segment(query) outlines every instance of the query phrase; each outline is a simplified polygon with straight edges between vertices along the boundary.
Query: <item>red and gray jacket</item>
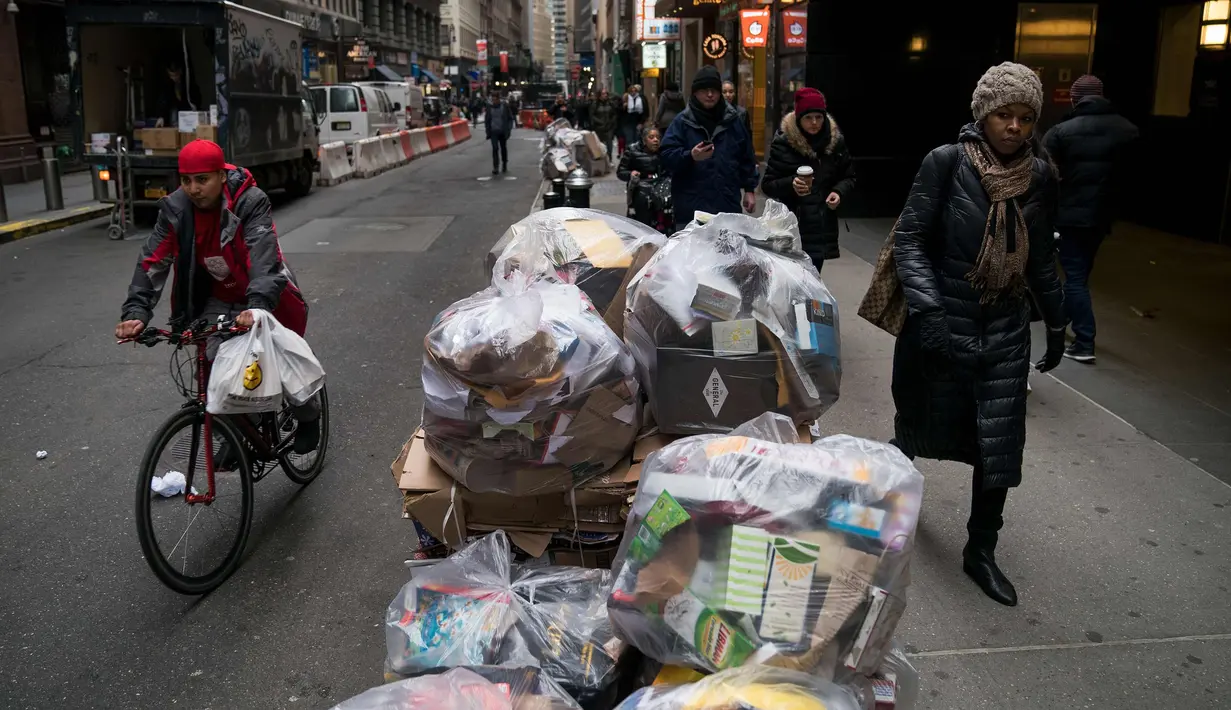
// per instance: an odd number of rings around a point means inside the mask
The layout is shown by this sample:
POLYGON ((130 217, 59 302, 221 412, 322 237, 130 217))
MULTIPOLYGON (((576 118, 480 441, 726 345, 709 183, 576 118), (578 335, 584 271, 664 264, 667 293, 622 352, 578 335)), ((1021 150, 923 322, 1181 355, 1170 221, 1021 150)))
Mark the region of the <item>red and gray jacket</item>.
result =
MULTIPOLYGON (((269 200, 247 169, 229 166, 219 233, 223 255, 232 274, 246 290, 249 308, 268 310, 283 324, 302 335, 306 327, 307 307, 280 249, 269 200)), ((178 190, 162 200, 157 222, 141 253, 122 311, 122 320, 140 320, 149 324, 172 267, 174 271, 171 298, 171 323, 176 327, 183 327, 203 314, 214 280, 196 260, 193 206, 187 194, 178 190)))

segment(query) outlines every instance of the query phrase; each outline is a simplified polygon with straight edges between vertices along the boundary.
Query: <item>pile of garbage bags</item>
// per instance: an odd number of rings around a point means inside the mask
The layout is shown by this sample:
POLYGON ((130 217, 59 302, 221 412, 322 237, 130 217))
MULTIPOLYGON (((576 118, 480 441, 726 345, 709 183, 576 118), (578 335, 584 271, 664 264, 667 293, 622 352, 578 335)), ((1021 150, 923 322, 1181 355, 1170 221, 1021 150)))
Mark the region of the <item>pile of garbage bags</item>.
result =
POLYGON ((620 710, 865 710, 860 697, 852 688, 841 686, 802 672, 761 666, 751 666, 720 672, 692 683, 677 685, 656 685, 644 688, 631 695, 618 706, 620 710))
POLYGON ((562 689, 537 667, 510 667, 476 666, 451 668, 435 675, 428 675, 397 681, 371 689, 337 705, 333 710, 424 710, 430 708, 447 708, 451 710, 580 710, 580 706, 562 689))
POLYGON ((922 499, 923 477, 894 446, 843 435, 804 444, 797 443, 795 424, 783 415, 765 414, 725 436, 693 436, 671 443, 646 459, 617 561, 608 611, 618 636, 654 659, 713 672, 747 664, 767 665, 834 677, 844 672, 868 675, 876 672, 888 651, 895 626, 904 610, 910 552, 922 499))
POLYGON ((424 392, 423 432, 429 454, 449 475, 473 491, 525 495, 567 489, 615 466, 627 455, 639 426, 641 394, 630 352, 576 285, 533 280, 520 272, 493 278, 492 286, 454 304, 439 314, 426 337, 422 380, 424 392))
POLYGON ((535 212, 511 226, 489 252, 485 261, 486 272, 504 278, 519 270, 539 280, 576 284, 617 333, 623 332, 625 292, 632 277, 667 240, 662 234, 636 221, 600 210, 563 207, 535 212))
POLYGON ((568 120, 561 118, 548 125, 540 145, 542 156, 540 165, 542 174, 545 179, 565 178, 574 169, 581 167, 591 176, 602 176, 611 170, 611 158, 607 154, 606 148, 592 131, 579 130, 572 127, 568 120))
POLYGON ((737 214, 719 214, 704 222, 695 221, 672 238, 633 279, 628 288, 624 338, 632 350, 659 430, 670 434, 723 433, 766 411, 787 414, 798 424, 814 421, 838 400, 841 376, 838 306, 806 254, 802 253, 796 217, 783 205, 771 200, 760 218, 737 214))
POLYGON ((565 567, 515 567, 507 536, 500 530, 478 540, 444 561, 416 571, 389 606, 386 615, 386 677, 414 676, 440 668, 495 665, 536 667, 586 707, 610 707, 616 702, 617 667, 627 646, 613 635, 606 608, 606 596, 610 586, 610 570, 565 567))

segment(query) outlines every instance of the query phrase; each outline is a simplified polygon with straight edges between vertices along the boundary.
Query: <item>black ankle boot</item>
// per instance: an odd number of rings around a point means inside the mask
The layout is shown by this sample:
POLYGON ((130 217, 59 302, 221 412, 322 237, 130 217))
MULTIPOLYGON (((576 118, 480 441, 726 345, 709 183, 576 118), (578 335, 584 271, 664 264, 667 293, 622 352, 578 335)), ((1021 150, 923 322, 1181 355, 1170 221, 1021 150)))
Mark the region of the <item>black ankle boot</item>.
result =
POLYGON ((988 597, 1001 604, 1008 606, 1017 606, 1017 593, 1013 586, 997 565, 994 558, 994 552, 997 536, 993 533, 976 535, 972 534, 963 551, 963 570, 975 581, 988 597))

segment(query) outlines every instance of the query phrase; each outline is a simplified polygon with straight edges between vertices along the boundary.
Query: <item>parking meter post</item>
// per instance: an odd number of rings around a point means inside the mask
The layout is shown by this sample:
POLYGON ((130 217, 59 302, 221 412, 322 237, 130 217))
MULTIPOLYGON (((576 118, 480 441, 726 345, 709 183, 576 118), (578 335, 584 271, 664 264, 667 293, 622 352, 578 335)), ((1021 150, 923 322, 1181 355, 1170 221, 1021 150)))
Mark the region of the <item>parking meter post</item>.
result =
POLYGON ((59 163, 58 159, 51 157, 42 159, 43 181, 46 209, 50 211, 60 210, 64 208, 59 163))

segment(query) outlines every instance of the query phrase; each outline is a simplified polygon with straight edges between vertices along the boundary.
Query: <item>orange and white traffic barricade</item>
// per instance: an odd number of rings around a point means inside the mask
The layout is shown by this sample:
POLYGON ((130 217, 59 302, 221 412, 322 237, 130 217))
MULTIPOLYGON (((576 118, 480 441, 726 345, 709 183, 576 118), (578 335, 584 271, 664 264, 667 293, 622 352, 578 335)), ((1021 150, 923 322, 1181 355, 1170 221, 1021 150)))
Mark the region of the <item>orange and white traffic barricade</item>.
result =
POLYGON ((411 140, 410 130, 401 130, 398 135, 398 140, 400 148, 405 159, 408 162, 414 159, 415 154, 411 140))
POLYGON ((410 135, 412 149, 416 158, 421 158, 431 153, 432 149, 429 143, 426 128, 420 128, 409 131, 410 135))
POLYGON ((447 149, 449 145, 447 134, 447 129, 443 126, 433 126, 426 129, 428 141, 432 152, 436 152, 447 149))
POLYGON ((398 136, 392 133, 380 136, 382 153, 386 169, 390 169, 404 164, 407 160, 401 148, 398 136))
POLYGON ((369 138, 355 141, 352 147, 352 158, 353 172, 356 177, 365 178, 374 176, 384 171, 386 166, 380 138, 369 138))
POLYGON ((338 141, 322 145, 319 150, 318 157, 320 168, 317 184, 321 186, 332 186, 350 179, 353 175, 354 171, 347 155, 345 142, 338 141))
POLYGON ((471 137, 470 124, 465 121, 455 121, 448 124, 451 145, 463 142, 471 137))

